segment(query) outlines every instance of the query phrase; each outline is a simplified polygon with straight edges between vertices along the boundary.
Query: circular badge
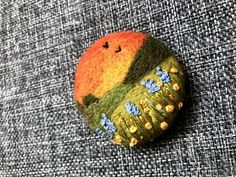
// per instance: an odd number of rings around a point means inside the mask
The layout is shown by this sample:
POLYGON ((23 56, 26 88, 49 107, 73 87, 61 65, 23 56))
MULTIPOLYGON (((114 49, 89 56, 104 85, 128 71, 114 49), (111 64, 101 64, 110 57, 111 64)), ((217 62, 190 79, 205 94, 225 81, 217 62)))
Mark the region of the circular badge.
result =
POLYGON ((153 141, 157 137, 169 128, 180 110, 182 109, 185 94, 184 77, 183 71, 174 54, 161 42, 145 33, 128 31, 124 31, 110 34, 98 40, 88 48, 79 60, 75 74, 74 91, 75 99, 79 109, 88 124, 98 135, 111 141, 115 144, 132 147, 153 141))

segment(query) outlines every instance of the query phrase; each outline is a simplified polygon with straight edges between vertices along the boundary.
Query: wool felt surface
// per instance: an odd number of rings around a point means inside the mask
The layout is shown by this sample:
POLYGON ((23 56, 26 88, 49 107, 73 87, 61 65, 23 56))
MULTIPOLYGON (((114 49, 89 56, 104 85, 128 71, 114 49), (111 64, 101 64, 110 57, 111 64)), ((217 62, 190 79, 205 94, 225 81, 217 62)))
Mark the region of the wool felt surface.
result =
POLYGON ((51 0, 7 1, 0 0, 0 7, 0 152, 0 176, 6 177, 19 176, 78 176, 87 177, 110 176, 108 177, 145 176, 236 176, 236 132, 235 109, 235 84, 236 72, 235 12, 236 4, 234 0, 227 0, 217 1, 211 0, 204 0, 196 2, 191 0, 167 1, 137 1, 133 0, 125 1, 119 0, 109 1, 67 0, 55 1, 51 0), (187 73, 188 83, 188 104, 175 123, 172 129, 152 144, 136 149, 129 149, 115 146, 102 139, 90 130, 77 110, 73 96, 74 75, 78 59, 86 48, 97 39, 111 32, 132 30, 145 32, 160 40, 175 53, 187 73))
POLYGON ((152 141, 159 136, 167 130, 173 122, 179 111, 183 108, 183 104, 185 93, 185 80, 183 71, 178 61, 171 51, 162 43, 158 40, 144 33, 129 31, 122 31, 113 33, 103 37, 90 46, 81 57, 76 70, 74 86, 75 98, 79 111, 93 130, 103 137, 110 139, 116 144, 133 147, 152 141))

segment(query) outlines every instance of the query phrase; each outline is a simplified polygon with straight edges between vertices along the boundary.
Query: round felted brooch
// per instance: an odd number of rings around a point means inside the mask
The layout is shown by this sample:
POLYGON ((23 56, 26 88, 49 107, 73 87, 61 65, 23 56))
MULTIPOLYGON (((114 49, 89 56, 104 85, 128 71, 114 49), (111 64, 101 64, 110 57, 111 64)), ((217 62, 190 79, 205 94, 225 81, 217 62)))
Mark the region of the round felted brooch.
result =
POLYGON ((146 34, 139 32, 126 31, 109 34, 92 44, 82 56, 79 61, 75 75, 74 92, 76 102, 81 113, 90 127, 99 135, 110 140, 115 144, 132 147, 152 141, 168 129, 183 106, 184 94, 185 96, 184 76, 183 71, 175 56, 165 45, 158 40, 146 34))

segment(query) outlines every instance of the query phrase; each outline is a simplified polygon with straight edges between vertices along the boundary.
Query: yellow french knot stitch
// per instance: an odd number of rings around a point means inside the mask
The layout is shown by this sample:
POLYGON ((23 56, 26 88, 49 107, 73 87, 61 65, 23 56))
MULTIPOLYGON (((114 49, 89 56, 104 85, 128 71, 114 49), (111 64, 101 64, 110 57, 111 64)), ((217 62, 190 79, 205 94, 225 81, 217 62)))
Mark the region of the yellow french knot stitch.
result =
POLYGON ((139 141, 135 138, 131 138, 130 145, 129 143, 130 147, 131 147, 135 146, 138 142, 139 141))

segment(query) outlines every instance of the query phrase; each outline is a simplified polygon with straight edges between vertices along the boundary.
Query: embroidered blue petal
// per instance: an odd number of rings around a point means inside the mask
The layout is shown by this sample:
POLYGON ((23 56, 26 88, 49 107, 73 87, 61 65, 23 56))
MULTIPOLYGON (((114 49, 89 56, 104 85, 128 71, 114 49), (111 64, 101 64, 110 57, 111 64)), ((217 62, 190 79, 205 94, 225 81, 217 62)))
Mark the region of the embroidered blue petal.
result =
POLYGON ((157 66, 156 69, 157 71, 161 71, 161 67, 159 66, 157 66))
POLYGON ((160 78, 161 82, 166 83, 170 82, 169 74, 167 72, 163 72, 163 73, 160 78))
POLYGON ((112 122, 110 123, 109 124, 107 130, 110 134, 114 133, 116 130, 116 128, 112 122))
POLYGON ((143 79, 143 84, 145 82, 144 86, 148 89, 149 93, 155 93, 155 92, 160 90, 160 89, 159 85, 158 87, 154 80, 150 80, 144 81, 143 79))
POLYGON ((159 77, 160 75, 160 80, 162 83, 166 83, 170 82, 170 78, 168 72, 164 72, 160 70, 162 69, 159 67, 157 67, 157 72, 156 73, 159 77))
POLYGON ((95 130, 98 135, 105 138, 108 136, 98 128, 95 130))
POLYGON ((138 108, 132 103, 126 103, 125 105, 126 109, 129 114, 132 114, 136 116, 142 115, 141 114, 138 108))
POLYGON ((101 121, 101 125, 104 126, 106 125, 107 121, 107 119, 106 118, 102 118, 101 121))
POLYGON ((148 91, 152 94, 156 92, 156 90, 152 88, 153 89, 151 89, 148 91))
POLYGON ((159 76, 160 76, 164 73, 162 71, 158 71, 155 73, 159 76))
POLYGON ((125 106, 128 113, 131 114, 132 113, 132 109, 130 104, 128 103, 126 103, 125 106))
POLYGON ((110 133, 114 133, 116 130, 116 128, 112 121, 108 119, 106 115, 103 113, 102 113, 101 117, 102 115, 101 124, 105 130, 106 130, 110 133))
POLYGON ((112 138, 112 137, 108 135, 98 128, 95 129, 97 130, 95 130, 98 135, 104 138, 111 140, 112 138))
POLYGON ((107 118, 105 114, 106 113, 102 113, 101 115, 103 118, 107 118))
POLYGON ((145 85, 146 83, 146 81, 144 80, 142 80, 140 81, 141 85, 145 85))
POLYGON ((152 87, 152 83, 150 82, 151 81, 147 82, 145 86, 147 87, 145 88, 151 88, 152 87))
POLYGON ((153 86, 153 87, 149 89, 149 93, 154 93, 160 90, 160 87, 156 85, 153 86))

